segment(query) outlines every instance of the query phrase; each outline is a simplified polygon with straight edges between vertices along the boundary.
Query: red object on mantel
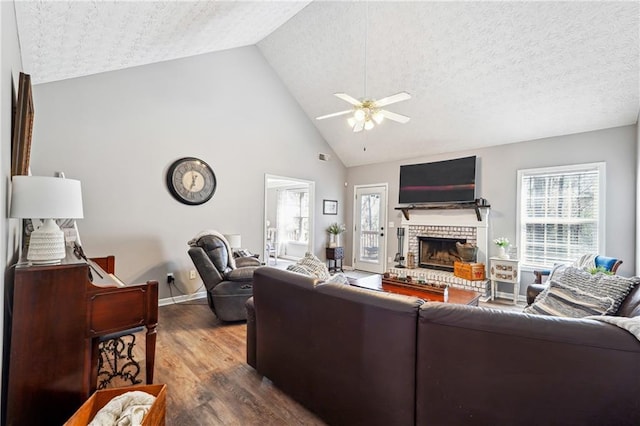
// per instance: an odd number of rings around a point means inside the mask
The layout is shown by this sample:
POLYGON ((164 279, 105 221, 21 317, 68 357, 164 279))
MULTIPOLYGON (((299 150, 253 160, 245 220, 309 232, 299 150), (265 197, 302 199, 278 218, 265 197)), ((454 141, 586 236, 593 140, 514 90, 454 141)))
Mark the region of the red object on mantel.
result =
POLYGON ((145 325, 147 329, 146 340, 146 359, 147 383, 152 384, 158 312, 158 283, 154 281, 130 286, 121 286, 96 264, 93 271, 94 283, 89 280, 90 264, 77 262, 50 266, 19 266, 15 268, 15 277, 9 290, 10 322, 11 331, 7 394, 6 425, 37 425, 62 424, 76 411, 95 389, 97 383, 98 337, 145 325), (98 272, 105 278, 97 279, 98 272))

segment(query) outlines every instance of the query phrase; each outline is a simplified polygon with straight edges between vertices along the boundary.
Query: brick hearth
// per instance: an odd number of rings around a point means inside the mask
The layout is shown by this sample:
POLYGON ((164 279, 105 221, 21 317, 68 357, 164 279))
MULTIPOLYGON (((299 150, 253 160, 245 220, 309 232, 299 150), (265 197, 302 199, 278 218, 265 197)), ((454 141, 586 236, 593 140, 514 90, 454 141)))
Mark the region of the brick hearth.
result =
POLYGON ((489 280, 474 281, 466 280, 462 278, 454 276, 452 272, 421 268, 416 268, 412 269, 406 268, 402 269, 398 268, 390 268, 389 273, 401 276, 410 276, 416 279, 424 279, 426 282, 436 284, 447 285, 453 287, 480 292, 483 297, 490 296, 490 284, 489 280))

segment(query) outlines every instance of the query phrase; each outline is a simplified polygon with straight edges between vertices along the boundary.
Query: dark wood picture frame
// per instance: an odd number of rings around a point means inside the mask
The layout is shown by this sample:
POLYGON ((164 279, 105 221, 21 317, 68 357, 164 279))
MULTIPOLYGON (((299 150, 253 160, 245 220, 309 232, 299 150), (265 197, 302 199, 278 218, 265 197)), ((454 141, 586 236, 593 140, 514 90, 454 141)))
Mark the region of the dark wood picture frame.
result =
POLYGON ((323 200, 323 214, 326 215, 337 215, 338 205, 338 201, 336 200, 325 200, 327 199, 323 200))
POLYGON ((30 77, 28 74, 20 73, 19 78, 19 85, 13 126, 11 176, 20 175, 28 175, 29 171, 30 156, 34 114, 34 110, 30 77))

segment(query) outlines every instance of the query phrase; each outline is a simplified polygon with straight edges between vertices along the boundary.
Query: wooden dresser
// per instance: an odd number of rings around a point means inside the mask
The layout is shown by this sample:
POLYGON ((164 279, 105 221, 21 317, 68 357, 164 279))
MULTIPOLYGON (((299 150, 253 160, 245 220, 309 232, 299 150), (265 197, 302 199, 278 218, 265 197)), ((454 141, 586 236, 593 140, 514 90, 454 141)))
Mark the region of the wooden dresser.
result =
POLYGON ((16 266, 14 274, 13 286, 9 282, 8 301, 10 334, 4 343, 10 342, 5 417, 6 425, 41 425, 63 424, 82 404, 96 388, 98 355, 98 337, 144 325, 146 329, 146 361, 147 383, 152 384, 158 312, 158 282, 151 281, 144 284, 125 286, 94 263, 90 281, 90 265, 83 261, 52 266, 16 266))

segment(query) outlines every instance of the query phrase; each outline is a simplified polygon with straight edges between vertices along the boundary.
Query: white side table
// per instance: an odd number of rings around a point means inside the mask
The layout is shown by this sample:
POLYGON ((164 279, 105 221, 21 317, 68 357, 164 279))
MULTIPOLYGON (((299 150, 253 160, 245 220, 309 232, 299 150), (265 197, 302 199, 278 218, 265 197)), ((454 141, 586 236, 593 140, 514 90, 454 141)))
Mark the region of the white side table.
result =
POLYGON ((514 304, 517 304, 517 300, 519 293, 520 286, 519 281, 519 260, 515 259, 506 259, 495 257, 490 257, 491 300, 494 300, 496 295, 497 286, 497 282, 504 282, 513 284, 513 300, 514 304))

